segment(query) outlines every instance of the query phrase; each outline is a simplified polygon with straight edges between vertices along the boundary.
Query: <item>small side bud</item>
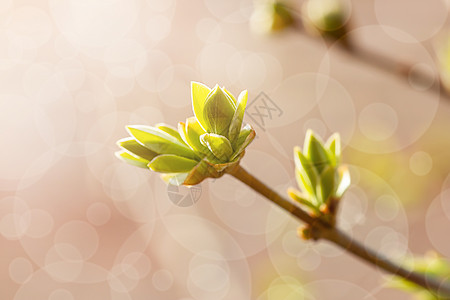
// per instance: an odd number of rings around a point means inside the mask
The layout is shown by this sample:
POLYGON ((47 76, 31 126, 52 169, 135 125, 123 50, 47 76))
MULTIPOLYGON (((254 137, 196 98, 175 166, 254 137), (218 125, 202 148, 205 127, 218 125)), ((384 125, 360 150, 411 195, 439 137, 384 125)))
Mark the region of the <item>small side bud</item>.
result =
POLYGON ((301 226, 303 227, 298 227, 297 231, 297 235, 301 238, 305 240, 308 240, 312 238, 311 235, 311 228, 308 226, 301 226))
POLYGON ((450 92, 450 33, 447 33, 445 37, 440 40, 435 46, 436 55, 438 59, 438 64, 440 76, 440 80, 442 85, 449 94, 450 92))
POLYGON ((336 216, 340 200, 344 193, 350 185, 350 175, 346 166, 339 166, 341 151, 340 139, 339 134, 335 133, 325 142, 311 130, 308 130, 306 134, 303 151, 298 147, 294 147, 295 176, 301 192, 291 188, 288 191, 289 196, 295 201, 306 207, 313 218, 318 218, 332 226, 336 224, 336 216))
POLYGON ((350 17, 350 8, 348 4, 340 0, 309 0, 304 3, 303 10, 303 15, 302 19, 306 30, 313 35, 319 35, 337 40, 344 38, 347 32, 347 23, 350 17))
POLYGON ((315 227, 310 225, 308 225, 304 226, 298 227, 297 231, 297 235, 301 238, 305 240, 312 240, 316 241, 316 240, 320 239, 320 230, 317 230, 319 229, 315 227))
POLYGON ((292 25, 294 21, 294 19, 285 4, 280 1, 265 1, 262 3, 257 5, 251 17, 250 21, 251 29, 255 32, 261 34, 269 34, 275 32, 280 31, 292 25))

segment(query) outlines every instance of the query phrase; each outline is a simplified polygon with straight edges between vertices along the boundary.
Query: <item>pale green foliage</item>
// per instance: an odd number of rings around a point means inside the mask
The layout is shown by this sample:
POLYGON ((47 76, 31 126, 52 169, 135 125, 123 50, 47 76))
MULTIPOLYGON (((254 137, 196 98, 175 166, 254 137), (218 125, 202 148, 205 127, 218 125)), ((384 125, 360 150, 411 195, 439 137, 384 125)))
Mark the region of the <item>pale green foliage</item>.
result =
POLYGON ((208 177, 221 177, 227 169, 235 166, 243 155, 245 149, 255 137, 255 131, 248 124, 242 127, 243 118, 248 96, 247 91, 243 91, 239 96, 237 101, 229 91, 216 85, 212 90, 201 83, 192 82, 191 87, 192 105, 195 116, 189 118, 184 122, 179 122, 178 129, 166 124, 158 124, 154 126, 135 125, 126 127, 131 137, 119 140, 117 144, 123 149, 115 154, 119 158, 130 164, 163 173, 163 179, 168 183, 178 185, 182 184, 189 185, 197 184, 208 177))
POLYGON ((315 214, 320 215, 326 212, 330 213, 330 205, 337 205, 337 201, 341 198, 350 184, 350 176, 346 166, 339 166, 340 156, 341 156, 340 139, 338 134, 332 135, 326 143, 314 134, 312 130, 308 130, 306 134, 303 150, 298 147, 294 148, 295 173, 297 182, 302 192, 290 188, 288 192, 293 199, 306 206, 315 214))
MULTIPOLYGON (((422 257, 415 257, 406 259, 404 263, 413 270, 420 273, 426 274, 427 276, 441 278, 448 278, 450 275, 450 262, 431 250, 422 257)), ((428 290, 402 278, 394 277, 389 280, 389 286, 412 293, 415 300, 440 300, 449 299, 446 297, 441 297, 428 290)))

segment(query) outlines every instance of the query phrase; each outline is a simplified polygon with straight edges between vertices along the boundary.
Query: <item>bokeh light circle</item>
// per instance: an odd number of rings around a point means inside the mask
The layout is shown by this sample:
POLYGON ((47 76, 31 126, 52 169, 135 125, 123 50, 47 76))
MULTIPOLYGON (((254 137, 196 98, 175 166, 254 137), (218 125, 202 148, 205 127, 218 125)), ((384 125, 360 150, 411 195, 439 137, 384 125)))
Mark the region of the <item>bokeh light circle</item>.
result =
POLYGON ((108 205, 104 203, 100 202, 96 202, 91 204, 88 208, 86 212, 86 216, 89 222, 97 226, 105 225, 110 219, 111 217, 111 211, 108 205))
POLYGON ((172 274, 169 270, 161 269, 155 272, 152 277, 152 282, 154 287, 158 290, 162 291, 166 291, 171 288, 171 287, 173 283, 173 276, 172 274))
POLYGON ((218 23, 215 19, 209 18, 204 18, 200 20, 199 20, 196 26, 196 32, 199 39, 206 43, 214 43, 219 41, 222 34, 222 29, 220 23, 218 23))
POLYGON ((49 0, 49 7, 54 21, 59 30, 71 43, 80 47, 80 52, 86 49, 104 47, 112 44, 123 38, 130 30, 137 20, 138 16, 137 2, 133 0, 132 1, 124 0, 113 0, 115 1, 103 0, 94 2, 90 2, 88 7, 84 1, 56 0, 49 0), (120 18, 116 17, 120 12, 120 18))
POLYGON ((9 275, 11 279, 15 282, 19 284, 23 284, 28 281, 31 277, 33 272, 33 266, 31 262, 26 258, 22 257, 15 257, 9 264, 9 275))
POLYGON ((48 300, 73 300, 75 299, 72 293, 69 291, 65 289, 57 289, 52 292, 49 297, 48 300))
POLYGON ((53 24, 47 13, 43 10, 34 6, 22 6, 15 9, 5 23, 7 34, 12 38, 28 39, 34 43, 38 48, 44 44, 50 39, 53 32, 53 24))
POLYGON ((433 160, 431 156, 427 153, 423 151, 418 151, 413 154, 410 158, 409 162, 409 166, 412 172, 417 175, 420 176, 424 176, 428 174, 431 170, 433 165, 433 160))
POLYGON ((220 253, 208 251, 204 251, 195 255, 189 262, 189 276, 187 282, 187 286, 190 293, 194 298, 209 299, 223 299, 227 294, 231 284, 230 269, 226 261, 220 253))
POLYGON ((54 238, 55 244, 60 244, 58 243, 73 245, 80 253, 82 259, 87 260, 93 256, 96 252, 98 250, 99 240, 98 234, 94 227, 88 223, 83 221, 77 221, 73 220, 75 221, 70 221, 61 226, 56 233, 54 238))
POLYGON ((398 124, 398 117, 396 111, 392 107, 387 104, 381 103, 372 103, 367 106, 360 112, 358 120, 360 130, 366 137, 375 141, 380 141, 385 140, 391 137, 396 131, 398 124))
POLYGON ((445 22, 448 16, 448 6, 441 0, 437 0, 427 1, 426 3, 418 2, 412 2, 407 0, 397 1, 394 3, 384 0, 375 0, 374 5, 375 13, 377 21, 381 25, 391 26, 406 31, 420 41, 424 41, 434 36, 445 24, 445 22), (418 12, 427 11, 427 14, 421 16, 420 18, 421 22, 417 22, 418 16, 412 13, 408 14, 401 14, 405 11, 405 7, 410 12, 414 11, 418 12), (403 17, 398 17, 400 13, 403 17))

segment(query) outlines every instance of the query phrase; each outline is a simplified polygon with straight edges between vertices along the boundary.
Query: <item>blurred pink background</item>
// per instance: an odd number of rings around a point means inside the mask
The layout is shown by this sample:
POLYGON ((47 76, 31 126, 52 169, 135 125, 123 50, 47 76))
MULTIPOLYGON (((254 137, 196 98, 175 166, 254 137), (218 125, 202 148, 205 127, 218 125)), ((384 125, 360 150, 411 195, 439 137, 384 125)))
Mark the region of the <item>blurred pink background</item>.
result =
MULTIPOLYGON (((254 125, 258 137, 248 149, 242 163, 249 171, 281 192, 294 185, 292 147, 302 143, 306 129, 311 128, 324 138, 336 131, 342 134, 345 161, 350 165, 353 183, 341 206, 338 225, 358 239, 397 260, 413 254, 422 255, 431 248, 446 257, 450 256, 449 230, 450 104, 412 81, 407 83, 355 60, 319 40, 314 41, 292 30, 267 37, 252 32, 248 23, 255 2, 248 0, 219 1, 129 0, 50 0, 46 1, 2 0, 0 4, 0 212, 0 298, 17 300, 132 299, 177 299, 181 300, 234 299, 408 299, 412 296, 386 287, 384 273, 362 263, 329 244, 303 241, 296 237, 297 222, 231 177, 205 181, 197 189, 170 189, 156 174, 124 164, 114 157, 116 139, 126 136, 124 125, 166 123, 174 125, 192 115, 189 86, 191 80, 226 86, 233 94, 249 89, 249 104, 245 121, 254 125)), ((417 68, 436 73, 433 45, 448 28, 449 3, 442 0, 418 1, 350 1, 352 36, 365 47, 403 61, 417 63, 417 68)))

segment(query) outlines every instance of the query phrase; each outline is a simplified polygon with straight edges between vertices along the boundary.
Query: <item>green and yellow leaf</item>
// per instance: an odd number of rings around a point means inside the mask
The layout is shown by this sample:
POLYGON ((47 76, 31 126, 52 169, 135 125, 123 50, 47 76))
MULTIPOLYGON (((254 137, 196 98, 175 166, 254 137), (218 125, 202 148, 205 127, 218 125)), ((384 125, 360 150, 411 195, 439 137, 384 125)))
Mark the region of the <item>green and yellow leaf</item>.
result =
POLYGON ((244 114, 248 98, 248 91, 246 90, 242 92, 241 92, 238 98, 236 110, 234 114, 229 128, 228 137, 231 143, 233 143, 238 136, 241 130, 244 114))
POLYGON ((143 168, 147 168, 147 163, 148 165, 149 161, 140 157, 136 156, 133 155, 125 150, 123 150, 115 152, 116 157, 117 157, 123 161, 131 165, 143 168))
POLYGON ((156 157, 150 162, 148 163, 148 167, 152 170, 157 172, 168 173, 178 173, 189 172, 193 168, 200 162, 176 155, 170 154, 164 154, 156 157))
POLYGON ((141 125, 135 125, 133 126, 126 126, 131 136, 132 136, 140 143, 151 150, 159 154, 172 154, 192 159, 198 159, 198 156, 185 144, 181 142, 176 138, 161 130, 153 127, 141 125))
POLYGON ((206 129, 206 124, 204 118, 204 107, 207 97, 211 90, 205 85, 201 83, 192 81, 194 82, 191 82, 191 94, 193 110, 195 116, 205 131, 206 129))
POLYGON ((225 92, 217 85, 215 87, 208 96, 205 102, 204 107, 203 116, 206 127, 206 132, 218 134, 227 137, 231 121, 235 112, 235 105, 229 95, 225 92))
POLYGON ((200 137, 202 144, 208 148, 213 154, 217 159, 223 162, 229 161, 229 160, 233 154, 233 150, 231 145, 228 139, 224 136, 212 133, 205 133, 200 137))
POLYGON ((126 150, 130 153, 136 156, 143 158, 148 161, 152 160, 154 157, 158 155, 157 153, 151 150, 137 142, 134 138, 130 137, 126 138, 124 138, 119 140, 117 143, 118 146, 126 150))

